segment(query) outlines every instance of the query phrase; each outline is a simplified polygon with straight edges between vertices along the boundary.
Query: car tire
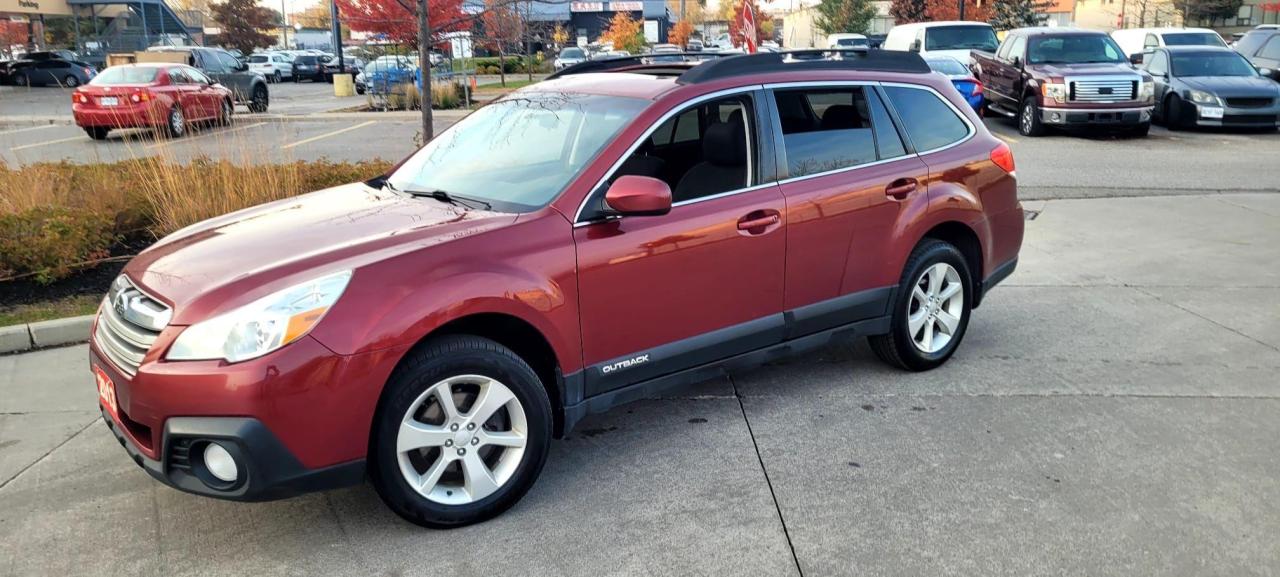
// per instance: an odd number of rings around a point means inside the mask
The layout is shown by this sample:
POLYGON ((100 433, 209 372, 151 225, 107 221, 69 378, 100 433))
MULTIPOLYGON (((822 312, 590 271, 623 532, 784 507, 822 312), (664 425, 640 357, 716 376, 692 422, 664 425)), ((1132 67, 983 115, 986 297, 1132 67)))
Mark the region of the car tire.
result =
POLYGON ((1151 122, 1146 122, 1140 124, 1135 127, 1129 129, 1127 133, 1128 136, 1134 138, 1144 138, 1148 136, 1151 126, 1151 122))
POLYGON ((907 260, 899 286, 893 297, 890 330, 887 334, 869 336, 870 345, 878 357, 890 365, 912 371, 923 371, 935 368, 946 362, 962 342, 970 315, 974 283, 965 257, 954 245, 937 239, 927 238, 916 246, 907 260))
POLYGON ((253 87, 250 100, 247 106, 250 111, 254 113, 262 113, 267 111, 269 106, 269 94, 265 85, 261 84, 253 87))
POLYGON ((546 460, 553 431, 553 418, 550 400, 538 376, 526 362, 509 349, 489 339, 466 335, 450 335, 430 341, 410 352, 389 379, 376 412, 371 434, 369 474, 373 485, 386 505, 406 520, 425 527, 448 529, 488 520, 513 506, 535 482, 546 460), (511 446, 483 443, 480 439, 496 439, 502 435, 511 446), (452 411, 446 411, 442 398, 447 398, 452 411), (412 433, 429 432, 431 437, 412 433))
POLYGON ((358 95, 362 95, 365 94, 365 88, 359 85, 355 86, 355 90, 358 95))
POLYGON ((187 129, 185 117, 179 107, 175 105, 169 111, 165 118, 164 134, 170 138, 180 138, 185 134, 187 129))
POLYGON ((1176 95, 1172 95, 1168 98, 1168 102, 1163 115, 1163 119, 1166 127, 1172 131, 1182 130, 1186 128, 1184 106, 1180 98, 1176 95))
POLYGON ((29 87, 30 85, 29 78, 25 74, 19 73, 13 76, 13 82, 15 86, 29 87))
POLYGON ((64 86, 68 88, 74 88, 80 85, 78 78, 73 75, 67 75, 63 81, 64 86))
POLYGON ((276 70, 273 74, 272 78, 272 82, 277 84, 281 82, 282 80, 282 76, 280 72, 276 70))
POLYGON ((217 126, 226 127, 231 126, 234 107, 230 100, 225 99, 221 101, 219 115, 216 121, 217 126))
POLYGON ((84 127, 84 131, 94 140, 105 140, 110 132, 110 129, 106 127, 84 127))
POLYGON ((1045 128, 1040 119, 1039 109, 1034 96, 1028 96, 1023 101, 1018 116, 1018 126, 1020 134, 1030 137, 1035 137, 1042 136, 1045 132, 1045 128))

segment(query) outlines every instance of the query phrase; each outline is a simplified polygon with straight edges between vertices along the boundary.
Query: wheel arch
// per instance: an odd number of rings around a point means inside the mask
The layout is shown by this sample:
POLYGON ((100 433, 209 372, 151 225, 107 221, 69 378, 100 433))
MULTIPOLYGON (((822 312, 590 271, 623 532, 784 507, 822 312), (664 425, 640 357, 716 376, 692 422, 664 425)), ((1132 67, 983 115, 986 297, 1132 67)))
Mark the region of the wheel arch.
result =
POLYGON ((923 234, 916 244, 926 239, 934 239, 946 242, 954 246, 964 255, 967 265, 970 270, 970 276, 974 297, 972 303, 972 308, 978 308, 982 298, 982 292, 984 257, 983 245, 976 231, 968 225, 962 222, 954 220, 949 220, 935 225, 923 234))

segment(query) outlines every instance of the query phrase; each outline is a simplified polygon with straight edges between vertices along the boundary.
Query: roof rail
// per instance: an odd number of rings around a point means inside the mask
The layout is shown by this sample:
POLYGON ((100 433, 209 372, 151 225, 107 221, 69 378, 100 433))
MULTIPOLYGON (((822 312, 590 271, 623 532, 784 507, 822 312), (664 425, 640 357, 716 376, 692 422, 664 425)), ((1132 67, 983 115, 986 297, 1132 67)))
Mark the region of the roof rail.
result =
POLYGON ((707 60, 733 56, 737 54, 723 54, 715 52, 661 52, 584 61, 555 72, 547 77, 548 80, 577 74, 613 71, 617 69, 651 65, 697 63, 707 60))
POLYGON ((855 49, 806 49, 780 52, 766 52, 726 57, 693 67, 678 78, 678 83, 693 84, 731 77, 772 72, 830 70, 856 70, 913 73, 930 73, 931 69, 917 53, 898 51, 855 49), (807 56, 825 52, 826 57, 819 59, 796 58, 795 56, 807 56))

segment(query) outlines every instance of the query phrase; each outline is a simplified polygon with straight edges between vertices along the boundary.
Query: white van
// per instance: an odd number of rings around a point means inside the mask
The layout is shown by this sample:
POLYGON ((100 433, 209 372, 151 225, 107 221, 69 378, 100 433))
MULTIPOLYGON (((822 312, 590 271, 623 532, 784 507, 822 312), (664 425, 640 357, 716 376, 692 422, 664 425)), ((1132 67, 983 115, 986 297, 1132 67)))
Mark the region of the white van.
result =
POLYGON ((1112 39, 1118 44, 1127 56, 1134 60, 1134 56, 1143 54, 1159 47, 1174 46, 1212 46, 1225 47, 1226 43, 1217 32, 1204 28, 1138 28, 1111 31, 1112 39))
POLYGON ((827 36, 827 48, 832 49, 847 49, 868 48, 869 44, 866 36, 862 34, 852 33, 836 33, 827 36))
POLYGON ((970 62, 970 50, 980 50, 995 52, 999 45, 994 29, 989 24, 969 21, 945 21, 904 24, 896 26, 889 31, 881 49, 916 52, 922 55, 948 56, 965 63, 970 62))

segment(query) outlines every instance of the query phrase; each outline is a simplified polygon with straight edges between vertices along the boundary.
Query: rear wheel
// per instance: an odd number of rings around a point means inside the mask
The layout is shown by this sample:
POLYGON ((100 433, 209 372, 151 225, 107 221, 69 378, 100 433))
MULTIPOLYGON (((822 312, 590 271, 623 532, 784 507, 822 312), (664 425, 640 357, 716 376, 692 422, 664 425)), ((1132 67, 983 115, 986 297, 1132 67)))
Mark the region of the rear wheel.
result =
POLYGON ((186 133, 186 120, 180 108, 176 105, 170 109, 166 119, 165 134, 171 138, 178 138, 182 136, 186 133))
POLYGON ((30 86, 29 79, 24 73, 19 73, 13 76, 13 81, 16 86, 30 86))
POLYGON ((73 75, 67 75, 63 81, 65 87, 74 88, 80 85, 78 78, 73 75))
POLYGON ((546 392, 533 370, 512 351, 493 341, 478 337, 457 335, 440 338, 411 353, 389 380, 373 424, 370 475, 375 488, 388 507, 407 520, 426 527, 449 528, 483 521, 498 515, 516 503, 533 484, 545 463, 552 433, 552 411, 546 392))
POLYGON ((937 239, 926 239, 915 248, 908 260, 892 305, 891 328, 889 334, 872 336, 869 340, 876 355, 889 364, 912 371, 929 370, 941 365, 953 354, 964 336, 969 318, 973 285, 964 255, 953 245, 937 239))
POLYGON ((1041 121, 1038 105, 1034 96, 1029 96, 1023 100, 1021 109, 1019 113, 1019 131, 1022 135, 1031 137, 1040 136, 1045 133, 1045 129, 1041 121))
POLYGON ((216 122, 218 126, 226 127, 232 125, 233 105, 229 100, 225 99, 221 101, 220 108, 220 112, 216 122))
POLYGON ((107 137, 110 129, 105 127, 84 127, 85 132, 94 140, 105 140, 107 137))

